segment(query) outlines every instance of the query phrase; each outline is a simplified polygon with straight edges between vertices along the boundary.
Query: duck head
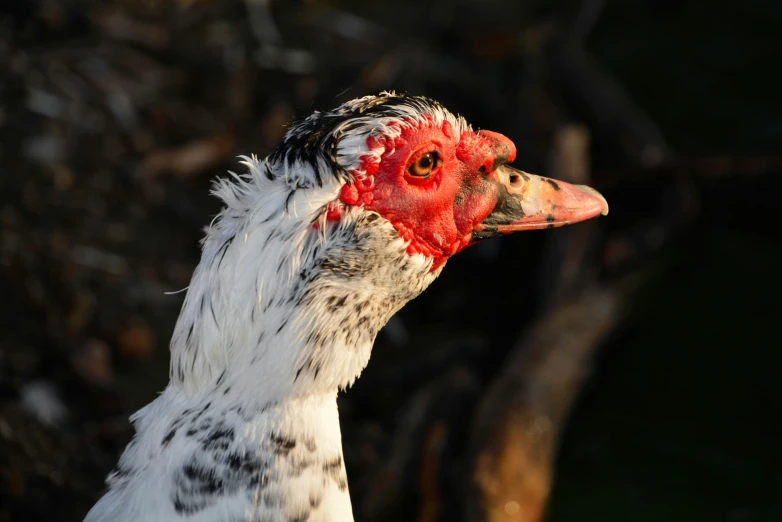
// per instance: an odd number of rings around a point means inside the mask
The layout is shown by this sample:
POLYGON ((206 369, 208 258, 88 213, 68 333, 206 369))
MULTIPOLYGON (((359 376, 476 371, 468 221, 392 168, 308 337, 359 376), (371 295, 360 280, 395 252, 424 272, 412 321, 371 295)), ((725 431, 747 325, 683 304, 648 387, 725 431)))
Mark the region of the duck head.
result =
POLYGON ((331 112, 319 112, 292 126, 279 146, 267 159, 245 158, 249 173, 217 182, 215 192, 227 205, 207 230, 202 260, 194 276, 172 343, 171 381, 191 390, 218 386, 228 380, 246 388, 263 384, 265 394, 273 398, 332 390, 349 385, 367 364, 375 334, 395 312, 432 282, 451 256, 482 240, 519 231, 550 228, 582 221, 608 212, 607 201, 595 190, 525 173, 510 166, 516 155, 515 145, 500 133, 477 131, 433 100, 387 93, 349 101, 331 112))

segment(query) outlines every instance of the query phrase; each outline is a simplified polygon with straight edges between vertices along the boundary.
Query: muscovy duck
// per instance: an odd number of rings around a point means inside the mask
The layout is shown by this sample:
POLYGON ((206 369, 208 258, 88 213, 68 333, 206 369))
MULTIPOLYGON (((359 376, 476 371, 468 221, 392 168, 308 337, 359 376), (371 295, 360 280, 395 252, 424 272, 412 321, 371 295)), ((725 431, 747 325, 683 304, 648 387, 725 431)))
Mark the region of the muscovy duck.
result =
POLYGON ((350 522, 353 518, 343 460, 336 394, 352 384, 368 362, 376 332, 407 302, 422 292, 438 275, 449 257, 479 241, 511 232, 560 226, 608 213, 607 201, 595 190, 529 174, 509 167, 515 156, 515 144, 498 133, 475 130, 432 99, 385 93, 349 101, 331 112, 317 112, 290 128, 280 145, 266 158, 244 157, 249 172, 216 182, 214 192, 226 205, 206 231, 201 261, 194 273, 171 342, 170 383, 162 394, 132 417, 136 433, 107 480, 108 490, 86 517, 87 522, 173 521, 210 522, 264 521, 350 522))

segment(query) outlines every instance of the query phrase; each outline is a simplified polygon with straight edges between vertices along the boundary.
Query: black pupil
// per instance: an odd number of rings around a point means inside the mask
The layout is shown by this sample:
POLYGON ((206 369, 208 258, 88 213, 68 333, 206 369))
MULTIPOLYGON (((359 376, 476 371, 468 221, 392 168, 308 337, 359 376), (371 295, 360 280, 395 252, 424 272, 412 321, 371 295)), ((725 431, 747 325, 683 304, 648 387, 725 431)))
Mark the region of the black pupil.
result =
POLYGON ((426 154, 426 155, 422 157, 419 161, 419 167, 425 169, 430 167, 432 163, 432 155, 430 154, 426 154))

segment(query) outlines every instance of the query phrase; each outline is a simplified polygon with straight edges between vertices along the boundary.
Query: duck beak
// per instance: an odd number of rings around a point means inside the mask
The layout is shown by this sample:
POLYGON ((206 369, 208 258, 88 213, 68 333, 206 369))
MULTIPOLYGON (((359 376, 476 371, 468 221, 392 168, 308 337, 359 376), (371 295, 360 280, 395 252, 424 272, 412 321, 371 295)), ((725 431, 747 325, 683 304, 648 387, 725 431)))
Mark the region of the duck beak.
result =
POLYGON ((609 209, 605 198, 593 188, 583 185, 574 185, 540 176, 529 174, 502 164, 487 177, 499 186, 499 194, 497 203, 494 209, 473 231, 473 241, 514 232, 558 227, 583 221, 601 215, 607 215, 609 209))

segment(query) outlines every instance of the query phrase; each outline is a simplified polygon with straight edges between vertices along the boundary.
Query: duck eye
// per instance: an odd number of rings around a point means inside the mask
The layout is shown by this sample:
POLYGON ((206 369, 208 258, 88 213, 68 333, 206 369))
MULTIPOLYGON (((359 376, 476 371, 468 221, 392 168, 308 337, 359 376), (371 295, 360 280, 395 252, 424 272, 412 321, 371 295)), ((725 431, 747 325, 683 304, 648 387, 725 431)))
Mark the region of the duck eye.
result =
POLYGON ((439 155, 437 151, 433 151, 422 155, 409 167, 408 171, 411 175, 419 177, 427 176, 438 166, 439 160, 439 155))

